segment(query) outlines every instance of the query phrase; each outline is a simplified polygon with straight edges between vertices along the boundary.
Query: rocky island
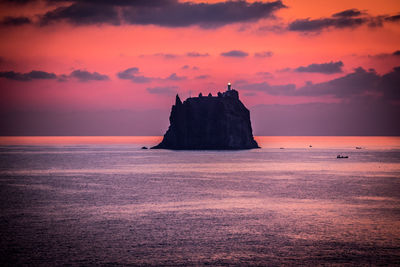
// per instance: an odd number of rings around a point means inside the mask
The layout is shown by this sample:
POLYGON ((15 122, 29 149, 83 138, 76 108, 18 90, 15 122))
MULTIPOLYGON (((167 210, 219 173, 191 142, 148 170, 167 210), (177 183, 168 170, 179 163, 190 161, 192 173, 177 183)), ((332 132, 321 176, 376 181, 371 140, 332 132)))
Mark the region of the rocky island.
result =
POLYGON ((165 134, 161 143, 151 149, 193 150, 234 150, 260 148, 253 137, 249 111, 239 99, 239 95, 237 91, 231 88, 230 82, 228 85, 228 90, 222 93, 219 92, 217 96, 208 95, 204 96, 200 93, 198 97, 191 97, 182 102, 177 94, 175 104, 173 105, 169 119, 170 123, 169 128, 165 134))

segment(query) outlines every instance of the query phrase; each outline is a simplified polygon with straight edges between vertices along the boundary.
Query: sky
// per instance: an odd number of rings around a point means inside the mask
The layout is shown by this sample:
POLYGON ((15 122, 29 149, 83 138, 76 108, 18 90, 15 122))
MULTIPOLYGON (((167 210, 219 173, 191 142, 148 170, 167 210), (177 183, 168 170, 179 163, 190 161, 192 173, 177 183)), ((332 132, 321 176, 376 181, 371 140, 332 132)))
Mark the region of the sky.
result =
POLYGON ((178 92, 182 100, 194 95, 223 92, 228 81, 238 91, 241 100, 251 112, 254 135, 400 135, 400 0, 347 0, 325 1, 310 0, 254 1, 102 0, 0 0, 0 135, 163 135, 168 127, 169 112, 178 92))

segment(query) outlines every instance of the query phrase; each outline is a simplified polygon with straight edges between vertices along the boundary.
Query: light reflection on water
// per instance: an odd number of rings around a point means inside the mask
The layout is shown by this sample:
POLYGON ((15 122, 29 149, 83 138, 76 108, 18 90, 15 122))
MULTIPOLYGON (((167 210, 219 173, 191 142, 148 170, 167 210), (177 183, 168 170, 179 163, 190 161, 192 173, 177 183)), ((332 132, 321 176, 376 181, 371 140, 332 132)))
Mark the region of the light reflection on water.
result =
MULTIPOLYGON (((60 169, 40 169, 36 170, 24 169, 20 169, 9 171, 0 171, 0 173, 10 175, 30 175, 34 176, 41 175, 55 175, 98 174, 96 173, 111 174, 160 173, 177 173, 194 172, 201 173, 206 176, 210 176, 210 179, 214 179, 216 173, 227 173, 227 169, 230 172, 277 172, 281 170, 301 172, 312 171, 322 171, 340 175, 340 174, 347 175, 353 173, 357 175, 362 174, 368 176, 381 176, 387 173, 391 173, 395 174, 400 172, 400 165, 397 163, 361 163, 327 164, 321 168, 322 163, 305 163, 301 164, 297 163, 265 163, 261 165, 254 163, 247 163, 246 165, 230 164, 202 164, 200 163, 187 165, 181 164, 147 164, 142 166, 119 165, 111 168, 60 169)), ((270 179, 281 178, 282 175, 277 174, 277 177, 270 177, 270 179)))
POLYGON ((383 138, 315 137, 304 137, 297 140, 293 137, 262 137, 270 142, 263 149, 243 151, 192 151, 140 150, 141 145, 150 145, 156 139, 126 138, 130 144, 121 144, 121 137, 105 138, 107 144, 95 144, 102 138, 74 140, 48 137, 26 143, 22 142, 5 145, 0 139, 0 203, 2 211, 0 216, 1 252, 3 263, 41 265, 129 265, 240 265, 396 265, 400 260, 400 161, 399 138, 383 138), (338 153, 349 155, 349 159, 335 159, 338 153), (363 146, 368 144, 368 148, 356 150, 354 146, 363 146), (310 139, 314 140, 312 149, 307 145, 310 139), (358 144, 348 145, 357 139, 358 144), (285 149, 278 149, 285 142, 285 149))

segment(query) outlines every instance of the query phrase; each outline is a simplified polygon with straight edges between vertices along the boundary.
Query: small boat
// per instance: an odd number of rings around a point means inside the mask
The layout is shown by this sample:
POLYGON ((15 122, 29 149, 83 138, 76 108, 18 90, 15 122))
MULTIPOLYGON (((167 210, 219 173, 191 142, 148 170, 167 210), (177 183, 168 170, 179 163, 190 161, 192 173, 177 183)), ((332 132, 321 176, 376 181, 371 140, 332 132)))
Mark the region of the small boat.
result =
POLYGON ((149 149, 145 146, 144 146, 140 149, 149 149))
POLYGON ((337 155, 337 158, 350 158, 347 156, 337 155))
POLYGON ((310 149, 312 146, 313 145, 309 145, 310 149))
POLYGON ((356 147, 356 149, 362 149, 362 147, 356 147))
POLYGON ((280 149, 284 149, 284 147, 280 147, 280 149))

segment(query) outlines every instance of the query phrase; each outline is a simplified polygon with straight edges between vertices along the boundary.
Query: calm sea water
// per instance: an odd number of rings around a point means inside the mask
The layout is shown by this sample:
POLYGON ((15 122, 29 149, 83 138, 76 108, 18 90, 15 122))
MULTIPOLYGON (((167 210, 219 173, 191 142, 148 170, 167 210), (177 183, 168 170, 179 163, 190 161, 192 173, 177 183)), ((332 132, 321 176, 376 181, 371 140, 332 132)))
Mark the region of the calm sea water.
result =
POLYGON ((1 137, 0 142, 0 245, 1 265, 150 265, 309 265, 400 265, 400 137, 259 137, 258 142, 264 148, 244 151, 190 151, 140 150, 141 146, 155 145, 161 137, 1 137), (336 159, 337 154, 348 155, 349 159, 336 159))

